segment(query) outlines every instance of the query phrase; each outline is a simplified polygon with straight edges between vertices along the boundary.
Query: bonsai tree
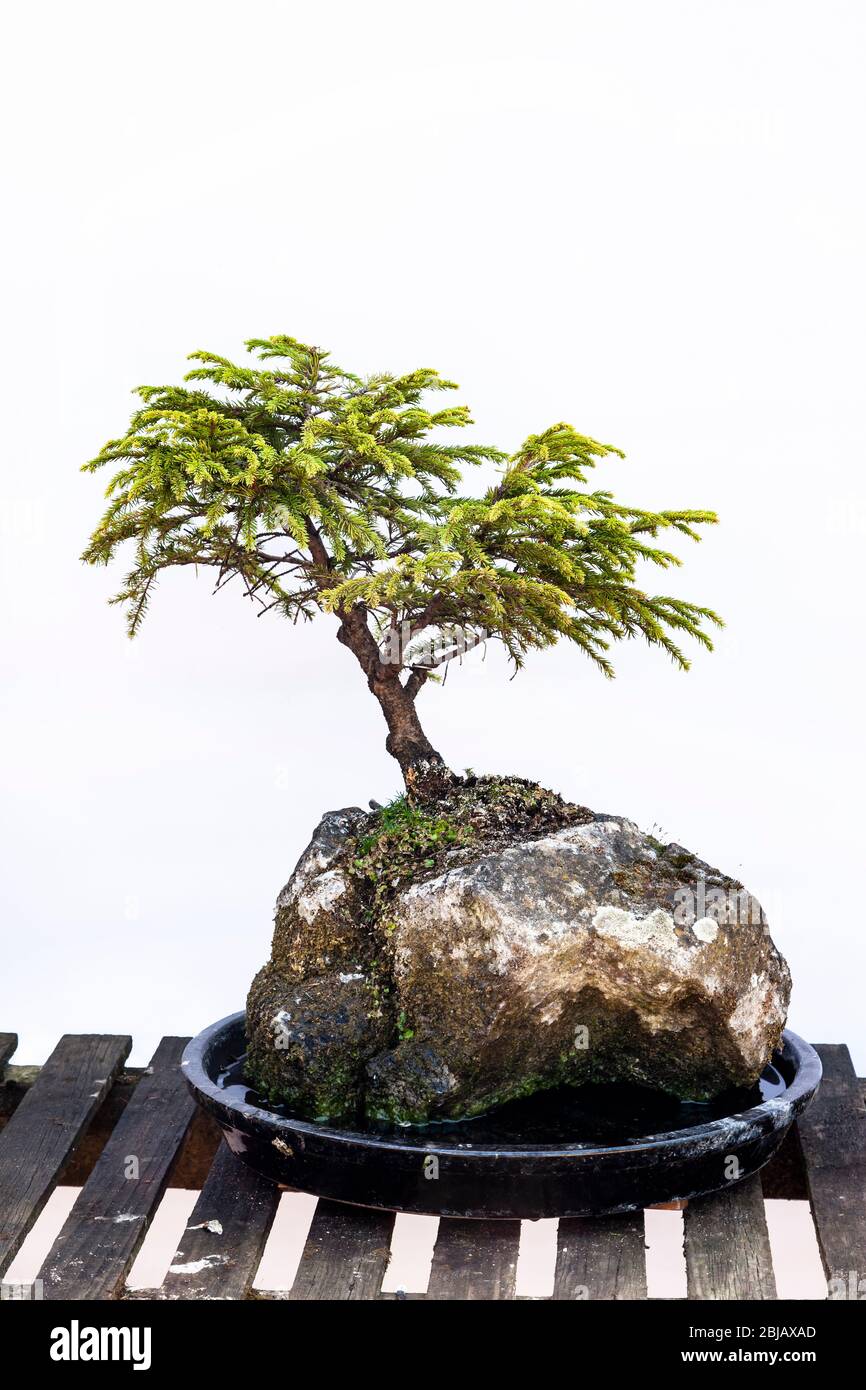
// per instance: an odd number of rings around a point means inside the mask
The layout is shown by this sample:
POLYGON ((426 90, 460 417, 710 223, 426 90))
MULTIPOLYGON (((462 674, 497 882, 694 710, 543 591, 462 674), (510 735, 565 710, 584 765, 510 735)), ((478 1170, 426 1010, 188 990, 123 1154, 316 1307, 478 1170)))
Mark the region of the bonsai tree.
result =
POLYGON ((208 352, 194 352, 186 386, 143 386, 127 434, 106 444, 85 469, 118 468, 107 487, 108 506, 82 558, 105 565, 129 541, 133 562, 115 602, 125 605, 130 636, 136 634, 162 570, 177 566, 209 567, 218 591, 235 579, 260 613, 274 612, 294 622, 324 613, 334 617, 337 639, 351 651, 385 719, 386 743, 414 797, 433 795, 450 773, 423 729, 417 706, 419 693, 449 662, 483 640, 500 641, 517 669, 528 651, 568 638, 607 676, 613 675, 608 653, 612 641, 639 636, 662 648, 683 669, 689 665, 679 643, 684 636, 711 648, 707 627, 721 622, 713 611, 678 598, 646 593, 635 581, 639 561, 665 569, 680 562, 656 541, 668 531, 699 539, 696 527, 717 520, 708 510, 647 511, 617 503, 610 492, 590 488, 587 477, 599 459, 622 453, 559 422, 528 438, 512 455, 482 444, 454 441, 448 432, 472 424, 467 406, 430 407, 426 397, 456 387, 431 369, 361 378, 334 365, 326 352, 282 335, 246 343, 253 360, 242 366, 208 352), (463 492, 463 468, 485 462, 499 465, 498 481, 479 497, 463 492))

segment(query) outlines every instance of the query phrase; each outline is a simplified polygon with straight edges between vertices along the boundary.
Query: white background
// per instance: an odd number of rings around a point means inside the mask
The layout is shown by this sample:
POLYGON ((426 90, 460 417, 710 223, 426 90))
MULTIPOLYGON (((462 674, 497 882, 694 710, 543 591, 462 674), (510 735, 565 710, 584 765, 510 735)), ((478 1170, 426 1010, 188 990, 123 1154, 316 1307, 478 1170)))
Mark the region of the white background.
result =
POLYGON ((77 559, 100 512, 103 479, 76 471, 129 417, 132 385, 178 380, 186 352, 201 347, 239 357, 243 338, 283 332, 330 347, 339 363, 359 372, 432 365, 458 380, 478 422, 474 436, 507 447, 559 418, 628 452, 597 475, 627 503, 717 508, 723 525, 685 555, 676 591, 719 608, 729 623, 716 651, 684 676, 647 648, 621 648, 616 683, 605 682, 574 649, 538 655, 514 683, 494 651, 421 694, 421 717, 452 766, 526 774, 598 809, 626 814, 742 877, 764 902, 796 980, 790 1024, 813 1041, 847 1041, 865 1069, 862 744, 864 474, 864 8, 856 3, 498 3, 100 4, 18 6, 6 14, 1 91, 8 204, 1 223, 3 436, 0 534, 3 773, 0 1027, 21 1033, 18 1061, 43 1060, 62 1031, 131 1031, 142 1063, 163 1032, 186 1034, 243 1005, 249 979, 268 954, 273 901, 322 810, 394 794, 400 777, 384 750, 380 715, 329 617, 300 631, 183 572, 164 581, 135 644, 106 600, 123 574, 86 569, 77 559))

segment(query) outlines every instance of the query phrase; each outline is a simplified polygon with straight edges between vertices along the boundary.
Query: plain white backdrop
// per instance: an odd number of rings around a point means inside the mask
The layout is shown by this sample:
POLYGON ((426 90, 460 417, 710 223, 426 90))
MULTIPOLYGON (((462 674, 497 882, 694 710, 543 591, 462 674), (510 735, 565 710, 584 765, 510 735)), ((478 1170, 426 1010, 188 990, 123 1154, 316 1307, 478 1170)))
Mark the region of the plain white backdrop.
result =
POLYGON ((240 356, 243 338, 283 332, 330 347, 339 363, 359 372, 432 365, 458 380, 476 418, 475 437, 507 447, 559 418, 628 452, 596 476, 628 503, 717 508, 723 524, 698 547, 685 546, 675 591, 720 609, 729 624, 715 651, 682 676, 660 655, 632 644, 618 651, 618 681, 608 684, 573 649, 538 655, 515 681, 492 649, 419 697, 428 732, 453 766, 525 774, 598 809, 627 814, 742 878, 763 901, 796 981, 790 1025, 814 1041, 848 1041, 861 1071, 866 1066, 863 771, 864 362, 866 197, 863 180, 865 11, 857 2, 639 3, 268 3, 83 4, 10 8, 5 19, 1 82, 6 208, 1 224, 3 428, 0 535, 3 781, 0 1027, 20 1032, 19 1061, 42 1061, 63 1031, 131 1031, 140 1064, 163 1033, 190 1033, 242 1005, 249 980, 268 954, 273 902, 321 811, 396 793, 400 775, 384 751, 380 715, 328 617, 301 631, 183 572, 164 582, 135 644, 106 600, 123 573, 88 570, 77 559, 100 512, 103 480, 77 471, 128 420, 134 384, 177 381, 193 348, 240 356))

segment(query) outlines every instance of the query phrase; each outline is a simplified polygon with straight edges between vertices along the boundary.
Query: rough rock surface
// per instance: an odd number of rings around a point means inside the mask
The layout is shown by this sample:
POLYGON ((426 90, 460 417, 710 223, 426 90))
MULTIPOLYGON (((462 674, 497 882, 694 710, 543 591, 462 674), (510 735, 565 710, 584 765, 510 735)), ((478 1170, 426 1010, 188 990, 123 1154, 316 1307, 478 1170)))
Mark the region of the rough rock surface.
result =
POLYGON ((374 898, 357 849, 376 819, 355 808, 327 814, 278 901, 272 957, 252 985, 248 1002, 249 1078, 259 1089, 312 1117, 346 1118, 362 1114, 406 1123, 470 1115, 538 1089, 593 1080, 627 1080, 697 1099, 755 1080, 777 1045, 785 1020, 790 987, 788 968, 771 941, 759 904, 744 888, 675 845, 663 846, 628 821, 569 807, 537 789, 544 802, 522 793, 532 812, 511 844, 484 819, 474 841, 470 834, 420 862, 415 876, 400 872, 384 897, 374 898))

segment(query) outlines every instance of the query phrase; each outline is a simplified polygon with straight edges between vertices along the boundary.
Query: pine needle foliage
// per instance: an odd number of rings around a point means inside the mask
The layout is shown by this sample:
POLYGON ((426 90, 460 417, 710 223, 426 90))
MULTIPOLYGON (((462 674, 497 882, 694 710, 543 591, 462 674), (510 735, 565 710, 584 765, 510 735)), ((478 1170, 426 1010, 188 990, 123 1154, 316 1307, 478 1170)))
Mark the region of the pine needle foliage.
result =
POLYGON ((431 369, 361 378, 333 364, 328 353, 283 335, 248 341, 246 366, 208 352, 195 352, 183 386, 139 386, 139 404, 123 437, 109 441, 84 469, 112 468, 107 508, 82 557, 90 564, 108 564, 120 550, 131 552, 131 568, 113 601, 125 606, 129 635, 137 633, 163 570, 184 565, 212 569, 217 590, 235 579, 261 612, 275 611, 296 622, 326 611, 337 616, 340 638, 355 653, 385 713, 396 755, 398 706, 404 716, 428 677, 480 640, 499 640, 518 669, 529 651, 569 638, 609 677, 613 672, 608 649, 617 640, 641 636, 687 669, 684 637, 711 648, 708 628, 721 622, 711 609, 638 587, 641 562, 665 570, 681 562, 660 540, 678 534, 694 539, 717 517, 706 510, 647 511, 623 505, 588 481, 597 462, 622 454, 560 422, 529 437, 514 454, 452 437, 473 422, 465 405, 434 406, 436 396, 457 388, 431 369), (498 466, 498 482, 479 497, 464 493, 465 470, 484 461, 498 466))

